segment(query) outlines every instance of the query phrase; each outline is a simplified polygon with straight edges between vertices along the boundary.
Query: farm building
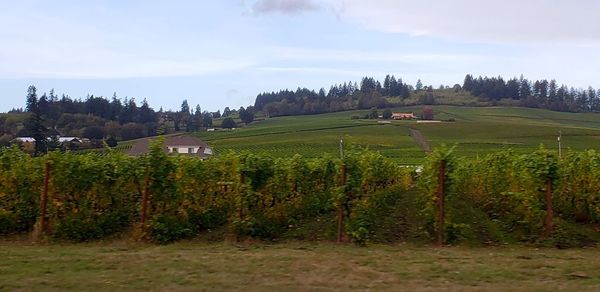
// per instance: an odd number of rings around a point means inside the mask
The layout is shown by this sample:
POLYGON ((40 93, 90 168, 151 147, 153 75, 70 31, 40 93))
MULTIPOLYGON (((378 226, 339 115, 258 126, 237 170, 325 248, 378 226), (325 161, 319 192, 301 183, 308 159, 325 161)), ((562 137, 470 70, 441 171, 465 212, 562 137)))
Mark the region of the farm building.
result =
MULTIPOLYGON (((176 155, 184 155, 204 159, 213 154, 212 150, 206 143, 199 139, 194 137, 183 135, 176 136, 170 136, 165 138, 163 149, 166 153, 176 155)), ((128 152, 129 155, 136 156, 146 154, 149 152, 151 139, 153 138, 145 138, 137 141, 128 152)))
MULTIPOLYGON (((83 143, 89 143, 90 141, 91 140, 85 138, 71 137, 65 137, 57 136, 55 137, 61 144, 76 143, 80 144, 83 143)), ((35 143, 35 138, 31 137, 17 137, 12 140, 12 142, 31 143, 35 143)), ((53 137, 48 137, 47 140, 49 140, 53 139, 53 137)))
MULTIPOLYGON (((75 137, 58 137, 58 141, 61 143, 82 143, 84 139, 82 139, 75 137)), ((90 140, 86 139, 84 140, 88 140, 88 141, 90 140)))
POLYGON ((35 138, 31 137, 16 137, 18 138, 14 138, 11 142, 15 142, 28 143, 35 143, 35 138))
POLYGON ((392 119, 397 120, 410 120, 417 119, 417 117, 412 113, 404 113, 394 112, 391 117, 392 119))

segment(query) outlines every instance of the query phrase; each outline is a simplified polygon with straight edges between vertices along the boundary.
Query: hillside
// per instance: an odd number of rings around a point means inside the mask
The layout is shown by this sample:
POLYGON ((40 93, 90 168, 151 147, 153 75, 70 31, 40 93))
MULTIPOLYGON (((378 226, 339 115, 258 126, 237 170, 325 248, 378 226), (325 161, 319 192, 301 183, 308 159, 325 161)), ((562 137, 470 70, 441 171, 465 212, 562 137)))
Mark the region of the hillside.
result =
MULTIPOLYGON (((352 119, 352 116, 364 116, 369 110, 340 112, 327 114, 270 118, 256 122, 246 127, 231 131, 201 132, 197 134, 206 141, 219 153, 230 151, 249 151, 257 153, 265 153, 277 157, 289 156, 297 153, 306 156, 319 156, 324 154, 339 155, 339 141, 341 137, 347 147, 359 146, 377 150, 386 156, 394 158, 400 163, 419 164, 426 154, 409 134, 410 129, 419 130, 430 145, 434 147, 444 144, 457 146, 456 150, 460 155, 473 156, 511 147, 515 152, 528 152, 544 144, 548 148, 557 149, 557 136, 561 130, 563 138, 563 149, 583 150, 600 148, 600 115, 591 113, 567 113, 538 109, 507 107, 477 107, 433 106, 436 120, 455 120, 441 123, 424 124, 413 121, 393 121, 388 124, 383 124, 376 120, 352 119)), ((422 106, 394 108, 395 111, 421 113, 422 106)))

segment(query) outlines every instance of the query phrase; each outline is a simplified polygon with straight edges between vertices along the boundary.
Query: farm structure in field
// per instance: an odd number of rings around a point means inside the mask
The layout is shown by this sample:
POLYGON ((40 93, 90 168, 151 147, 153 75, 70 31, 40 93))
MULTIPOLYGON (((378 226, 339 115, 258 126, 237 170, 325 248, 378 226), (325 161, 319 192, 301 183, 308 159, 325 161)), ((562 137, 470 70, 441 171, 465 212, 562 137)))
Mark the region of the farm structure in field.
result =
MULTIPOLYGON (((66 137, 56 136, 55 138, 57 139, 59 143, 85 143, 90 142, 90 140, 85 138, 71 137, 66 137)), ((13 138, 12 142, 29 143, 35 143, 35 138, 31 137, 18 137, 14 139, 13 138)), ((53 138, 52 137, 50 137, 45 140, 49 140, 53 138)))
POLYGON ((414 113, 408 113, 394 112, 391 117, 392 119, 397 120, 412 120, 417 119, 417 116, 414 115, 414 113))
MULTIPOLYGON (((166 153, 176 155, 185 155, 204 159, 213 154, 212 148, 200 139, 194 137, 183 135, 179 135, 177 136, 170 136, 166 138, 162 148, 166 153)), ((128 152, 129 155, 136 156, 148 153, 150 148, 150 143, 153 138, 145 138, 137 141, 128 152)))
MULTIPOLYGON (((55 142, 61 145, 65 148, 71 150, 78 149, 83 146, 90 146, 92 142, 90 139, 85 138, 73 137, 68 137, 54 136, 52 137, 48 137, 43 140, 46 145, 51 142, 55 142)), ((18 137, 11 140, 11 144, 16 144, 21 146, 23 150, 30 151, 34 151, 36 140, 32 137, 18 137)))

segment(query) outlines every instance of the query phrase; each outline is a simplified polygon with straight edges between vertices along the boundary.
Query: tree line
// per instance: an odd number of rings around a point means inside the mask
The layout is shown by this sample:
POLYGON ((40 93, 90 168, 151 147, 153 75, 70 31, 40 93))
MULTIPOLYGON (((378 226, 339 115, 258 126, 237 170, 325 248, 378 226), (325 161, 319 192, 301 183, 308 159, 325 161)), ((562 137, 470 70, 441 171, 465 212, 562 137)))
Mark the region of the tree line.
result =
POLYGON ((586 89, 577 89, 563 84, 559 85, 556 80, 539 80, 531 81, 523 77, 506 80, 502 77, 474 77, 469 73, 465 78, 462 85, 456 84, 451 87, 447 85, 441 85, 436 89, 431 86, 427 86, 420 80, 413 86, 392 75, 387 75, 382 83, 371 77, 363 77, 359 86, 357 82, 346 82, 340 85, 332 85, 328 91, 322 88, 318 91, 298 87, 295 91, 287 89, 276 92, 267 92, 258 94, 254 105, 256 109, 262 111, 268 116, 278 116, 316 114, 360 109, 385 108, 407 105, 425 105, 442 104, 452 101, 451 93, 465 92, 473 96, 474 102, 482 105, 495 104, 519 105, 526 107, 544 108, 556 111, 581 112, 600 112, 600 89, 596 90, 590 86, 586 89), (450 98, 443 100, 437 97, 442 96, 446 97, 450 94, 450 98))
POLYGON ((237 115, 245 123, 251 123, 254 118, 254 110, 252 106, 246 108, 242 107, 238 110, 226 107, 223 112, 219 111, 213 112, 203 111, 198 104, 192 109, 187 100, 183 101, 180 109, 175 111, 171 110, 166 111, 161 108, 157 111, 150 106, 145 98, 139 105, 134 98, 119 99, 115 93, 111 99, 91 95, 83 99, 74 99, 66 95, 59 96, 53 91, 39 95, 35 86, 30 86, 27 91, 25 109, 12 109, 8 115, 0 115, 0 146, 7 145, 14 137, 31 137, 36 140, 35 149, 36 154, 44 153, 48 150, 65 147, 52 137, 65 136, 70 136, 90 139, 101 147, 101 140, 128 140, 180 131, 192 132, 207 128, 213 127, 213 119, 223 117, 227 119, 222 126, 230 128, 236 127, 237 123, 231 116, 237 115))
POLYGON ((375 107, 382 108, 389 107, 392 105, 385 97, 391 96, 398 97, 403 99, 409 97, 414 88, 401 79, 391 75, 387 75, 383 83, 371 77, 364 77, 359 84, 351 81, 338 85, 339 84, 332 85, 328 91, 322 88, 317 92, 306 88, 299 88, 295 91, 289 90, 281 90, 278 92, 267 92, 259 94, 256 99, 254 106, 256 110, 263 111, 266 115, 271 117, 278 116, 295 115, 314 114, 359 109, 367 109, 375 107))
POLYGON ((518 79, 512 78, 506 81, 501 77, 484 77, 480 76, 476 78, 469 74, 465 78, 463 84, 462 89, 484 100, 497 101, 504 99, 520 100, 521 106, 543 108, 557 111, 580 112, 596 112, 600 111, 600 89, 596 90, 590 86, 588 89, 576 89, 563 84, 559 85, 556 80, 540 80, 530 81, 522 76, 518 79))

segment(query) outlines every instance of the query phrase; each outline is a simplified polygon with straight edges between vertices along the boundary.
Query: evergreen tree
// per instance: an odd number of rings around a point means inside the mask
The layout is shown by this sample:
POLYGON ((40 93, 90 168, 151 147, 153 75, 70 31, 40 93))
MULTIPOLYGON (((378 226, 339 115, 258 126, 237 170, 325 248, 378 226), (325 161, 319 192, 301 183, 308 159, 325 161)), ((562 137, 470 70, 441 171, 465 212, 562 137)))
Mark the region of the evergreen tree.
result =
POLYGON ((117 96, 116 92, 114 92, 110 103, 110 120, 111 120, 115 121, 119 119, 122 111, 123 110, 123 106, 121 102, 122 101, 117 98, 117 96))
POLYGON ((472 91, 474 87, 474 80, 472 75, 468 74, 465 77, 462 88, 467 91, 472 91))
POLYGON ((528 80, 523 78, 523 76, 521 76, 520 81, 520 90, 519 88, 520 99, 524 100, 525 99, 526 99, 532 95, 531 88, 531 86, 528 80))
POLYGON ((197 131, 199 130, 203 123, 203 118, 201 108, 199 104, 197 105, 196 105, 194 113, 191 117, 190 121, 191 125, 189 128, 193 131, 197 131))
POLYGON ((325 90, 326 89, 322 88, 320 89, 318 94, 320 99, 323 100, 324 100, 326 96, 325 90))
POLYGON ((243 123, 247 124, 251 123, 254 119, 255 116, 254 107, 250 106, 248 108, 244 109, 244 107, 240 107, 239 112, 239 116, 243 123))
POLYGON ((179 114, 179 121, 184 125, 185 129, 189 132, 193 130, 192 128, 191 121, 191 114, 189 105, 187 100, 183 100, 179 114))
POLYGON ((540 97, 546 99, 548 96, 548 81, 546 80, 541 80, 540 83, 540 97))
POLYGON ((225 107, 224 111, 223 112, 222 117, 226 117, 230 116, 231 112, 230 108, 229 107, 225 107))
POLYGON ((389 82, 389 95, 392 96, 400 96, 401 94, 400 90, 399 85, 395 77, 395 76, 392 75, 389 82))
POLYGON ((386 75, 385 79, 384 80, 383 86, 383 90, 382 94, 385 96, 390 96, 394 94, 392 94, 391 83, 391 79, 390 75, 386 75))
POLYGON ((206 128, 212 127, 212 117, 210 113, 208 112, 204 112, 202 115, 202 126, 206 128))
POLYGON ((418 91, 421 91, 423 88, 423 84, 421 80, 419 78, 418 81, 417 81, 415 89, 418 91))
POLYGON ((29 111, 29 116, 25 122, 25 126, 27 130, 30 134, 35 140, 34 156, 45 154, 47 151, 47 130, 43 123, 43 119, 42 114, 40 109, 35 86, 31 85, 28 89, 26 101, 26 108, 28 113, 29 111))
POLYGON ((139 120, 139 110, 136 103, 134 98, 129 99, 125 98, 124 103, 124 105, 121 114, 119 118, 121 124, 124 124, 134 122, 138 122, 139 120))
POLYGON ((157 119, 156 114, 152 108, 151 109, 146 99, 144 99, 140 108, 139 109, 139 121, 144 124, 153 123, 157 122, 157 119))
POLYGON ((187 100, 183 100, 181 107, 180 113, 184 113, 190 114, 190 108, 187 100))
POLYGON ((519 99, 519 92, 520 86, 519 81, 515 78, 511 79, 506 83, 506 97, 513 99, 519 99))
POLYGON ((557 97, 557 84, 556 80, 551 80, 549 84, 548 93, 548 98, 551 100, 555 100, 557 97))
POLYGON ((49 102, 54 103, 56 103, 58 101, 58 97, 56 96, 54 88, 52 88, 49 93, 49 102))
POLYGON ((38 107, 41 115, 43 116, 47 116, 49 112, 49 101, 47 96, 45 92, 38 100, 38 107))
POLYGON ((226 117, 222 122, 221 127, 224 128, 229 128, 227 129, 235 128, 237 127, 236 122, 230 117, 226 117))

